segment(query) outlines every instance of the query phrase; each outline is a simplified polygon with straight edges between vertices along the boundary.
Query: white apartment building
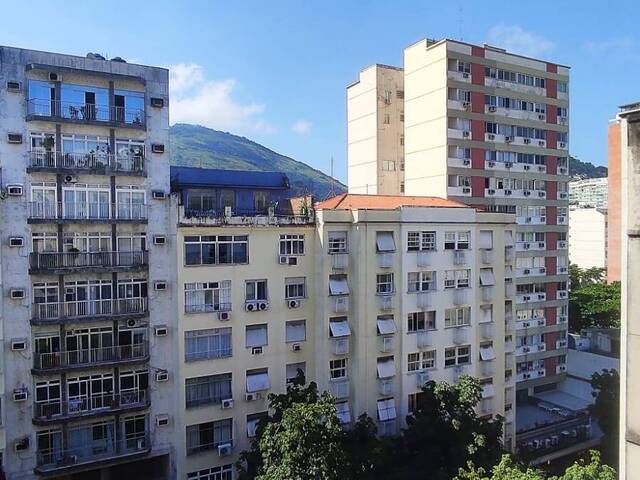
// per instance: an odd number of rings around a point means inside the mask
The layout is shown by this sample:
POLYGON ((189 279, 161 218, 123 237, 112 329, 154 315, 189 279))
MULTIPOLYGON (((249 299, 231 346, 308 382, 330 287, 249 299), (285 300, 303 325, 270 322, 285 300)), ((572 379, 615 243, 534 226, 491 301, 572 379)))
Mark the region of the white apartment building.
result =
POLYGON ((90 54, 86 58, 0 46, 0 166, 2 175, 0 259, 2 284, 1 350, 3 368, 2 421, 7 444, 2 453, 2 468, 9 479, 28 479, 46 477, 113 479, 126 473, 127 478, 151 479, 170 477, 175 397, 175 358, 170 338, 175 333, 173 259, 169 254, 173 239, 169 238, 168 70, 135 65, 90 54))
MULTIPOLYGON (((389 95, 390 104, 380 101, 361 107, 358 94, 364 76, 372 83, 374 66, 360 72, 361 81, 347 87, 348 138, 367 137, 367 145, 379 144, 393 132, 402 135, 404 161, 400 181, 403 188, 390 193, 412 195, 432 195, 456 200, 487 211, 516 214, 517 225, 515 237, 519 272, 514 281, 517 289, 515 314, 518 319, 516 344, 526 347, 517 351, 517 369, 526 372, 534 364, 537 373, 519 375, 517 385, 519 397, 523 400, 560 382, 565 378, 566 347, 558 340, 566 334, 568 315, 567 267, 568 225, 568 183, 569 67, 516 55, 488 45, 479 46, 448 39, 437 41, 426 39, 404 49, 403 81, 395 80, 401 95, 389 95), (359 112, 369 112, 376 105, 378 118, 387 110, 404 112, 402 120, 390 115, 391 124, 379 123, 362 136, 360 126, 350 120, 359 112), (535 336, 535 349, 527 346, 535 336)), ((382 159, 373 149, 360 150, 349 148, 348 155, 350 192, 365 184, 374 184, 373 175, 383 175, 382 159), (379 169, 358 169, 361 164, 373 164, 374 157, 379 169)), ((387 88, 382 83, 376 88, 369 84, 368 91, 383 91, 387 88)))
POLYGON ((569 259, 570 263, 575 264, 582 268, 607 268, 608 249, 607 246, 608 224, 607 219, 607 210, 598 208, 587 208, 571 207, 569 211, 569 259))
POLYGON ((569 181, 569 204, 576 205, 583 207, 588 207, 606 209, 608 204, 608 178, 593 178, 569 181))

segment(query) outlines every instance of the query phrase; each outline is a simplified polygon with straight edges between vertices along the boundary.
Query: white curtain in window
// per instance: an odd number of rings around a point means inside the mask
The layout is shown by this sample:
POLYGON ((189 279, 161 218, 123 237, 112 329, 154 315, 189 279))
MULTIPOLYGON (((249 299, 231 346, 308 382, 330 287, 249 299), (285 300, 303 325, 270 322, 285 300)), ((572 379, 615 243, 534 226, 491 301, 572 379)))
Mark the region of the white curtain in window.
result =
POLYGON ((262 346, 267 345, 267 325, 261 325, 259 326, 246 326, 246 347, 258 347, 262 346))
POLYGON ((300 342, 305 341, 306 337, 306 325, 304 321, 291 321, 286 323, 286 342, 300 342))
POLYGON ((268 373, 255 373, 253 374, 247 374, 246 379, 246 384, 247 392, 251 393, 270 389, 270 383, 268 373))
POLYGON ((342 337, 351 335, 350 328, 347 320, 341 320, 339 321, 330 321, 329 325, 331 333, 333 337, 342 337))

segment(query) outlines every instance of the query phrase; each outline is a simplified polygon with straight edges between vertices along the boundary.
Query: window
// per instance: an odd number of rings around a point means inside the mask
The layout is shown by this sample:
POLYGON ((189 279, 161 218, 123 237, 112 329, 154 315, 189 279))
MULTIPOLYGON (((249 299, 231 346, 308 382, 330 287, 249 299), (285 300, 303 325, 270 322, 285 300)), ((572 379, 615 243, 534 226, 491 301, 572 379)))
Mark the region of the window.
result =
POLYGON ((306 376, 306 362, 300 362, 298 363, 286 364, 286 384, 293 383, 297 378, 299 373, 301 373, 303 381, 306 376))
POLYGON ((187 474, 187 480, 233 480, 233 464, 223 465, 223 466, 207 468, 195 472, 191 472, 187 474))
POLYGON ((382 274, 376 274, 376 294, 383 295, 388 295, 394 293, 393 273, 386 273, 382 274))
POLYGON ((384 121, 383 119, 384 124, 390 124, 390 114, 386 113, 384 115, 384 121))
POLYGON ((377 378, 382 379, 390 378, 395 376, 395 368, 394 359, 393 355, 388 357, 378 358, 377 361, 377 378))
POLYGON ((376 237, 376 249, 378 253, 393 252, 395 251, 395 243, 393 235, 393 232, 388 232, 377 232, 376 237))
POLYGON ((33 232, 32 235, 32 252, 57 252, 57 234, 54 232, 33 232))
POLYGON ((435 368, 436 354, 436 350, 429 350, 429 351, 410 353, 408 355, 408 371, 411 372, 434 368, 435 368))
POLYGON ((407 329, 409 333, 413 332, 417 332, 435 329, 436 327, 436 311, 420 311, 418 312, 412 312, 408 314, 408 325, 407 329))
POLYGON ((245 282, 245 302, 258 301, 267 301, 267 280, 249 280, 245 282))
POLYGON ((187 214, 192 214, 197 215, 198 213, 215 212, 216 208, 216 194, 214 190, 189 190, 187 193, 187 214))
POLYGON ((480 323, 489 323, 493 322, 493 307, 490 303, 485 305, 481 305, 480 307, 481 315, 480 323))
POLYGON ((391 335, 396 333, 396 326, 392 315, 381 315, 377 317, 377 335, 391 335))
POLYGON ((301 342, 306 340, 306 320, 295 320, 293 321, 287 321, 285 325, 286 325, 285 334, 285 341, 288 343, 297 342, 301 342))
POLYGON ((445 327, 454 327, 465 326, 470 325, 470 321, 471 307, 460 307, 445 309, 445 327))
POLYGON ((339 418, 342 424, 347 424, 351 422, 351 414, 348 401, 338 402, 335 404, 337 417, 339 418))
POLYGON ((470 363, 470 345, 465 345, 467 346, 451 347, 445 349, 445 366, 461 365, 470 363))
POLYGON ((245 346, 248 348, 260 347, 268 345, 267 324, 262 324, 260 325, 247 325, 246 328, 245 346))
POLYGON ((407 251, 436 251, 436 231, 423 231, 421 232, 408 232, 407 245, 407 251))
POLYGON ((221 421, 208 422, 196 425, 186 426, 186 441, 187 455, 191 455, 202 451, 215 450, 220 445, 228 443, 232 443, 232 419, 219 420, 221 421))
POLYGON ((252 393, 267 390, 270 388, 270 382, 267 369, 257 369, 253 370, 248 370, 246 373, 246 389, 248 393, 252 393))
POLYGON ((492 249, 493 247, 493 231, 489 230, 488 231, 484 230, 480 231, 479 242, 479 248, 484 249, 492 249))
POLYGON ((212 329, 189 331, 185 331, 185 362, 228 357, 232 355, 231 328, 221 328, 217 329, 212 329))
POLYGON ((393 420, 396 418, 396 409, 394 399, 390 398, 391 399, 378 400, 377 404, 378 420, 382 422, 393 420))
POLYGON ((480 344, 480 350, 479 352, 480 356, 480 360, 485 361, 490 361, 495 359, 496 357, 493 346, 492 342, 488 342, 486 343, 480 344))
POLYGON ((436 271, 425 271, 421 272, 408 272, 408 292, 412 293, 436 290, 436 271))
POLYGON ((384 92, 384 102, 388 104, 391 103, 391 98, 392 100, 393 95, 392 91, 386 90, 384 92))
POLYGON ((328 254, 334 254, 347 253, 347 231, 333 231, 328 233, 328 254))
POLYGON ((268 209, 269 200, 269 196, 268 192, 262 191, 254 191, 254 208, 257 213, 267 213, 268 209))
POLYGON ((285 299, 294 299, 305 298, 306 294, 305 277, 295 277, 291 278, 285 278, 285 299))
POLYGON ((347 280, 347 275, 342 275, 329 275, 329 295, 349 295, 349 290, 347 280))
POLYGON ((395 171, 395 161, 389 160, 384 160, 382 163, 382 170, 385 171, 395 171))
POLYGON ((348 336, 351 334, 349 325, 346 317, 334 317, 329 319, 329 337, 343 337, 348 336))
POLYGON ((470 269, 463 269, 461 270, 446 270, 444 278, 444 289, 459 288, 465 288, 469 286, 470 269))
POLYGON ((408 412, 413 415, 417 414, 421 407, 424 395, 424 391, 413 393, 408 395, 408 412))
POLYGON ((226 280, 219 282, 189 283, 185 284, 185 313, 198 313, 218 311, 228 311, 231 307, 231 280, 226 280))
POLYGON ((61 412, 61 388, 59 380, 53 380, 49 381, 39 382, 35 385, 36 417, 48 417, 54 415, 59 415, 61 412))
POLYGON ((222 236, 184 236, 185 265, 189 266, 198 265, 240 264, 248 263, 248 235, 222 236))
POLYGON ((445 234, 445 241, 444 246, 445 250, 458 250, 469 249, 470 237, 470 231, 461 231, 455 232, 451 231, 447 231, 445 234))
POLYGON ((480 271, 480 285, 483 286, 491 286, 495 285, 495 277, 492 268, 481 268, 480 271))
POLYGON ((347 378, 347 358, 340 358, 342 359, 330 360, 329 364, 330 378, 331 380, 335 380, 347 378))
POLYGON ((221 206, 223 210, 227 207, 229 207, 233 210, 235 206, 235 195, 234 191, 230 190, 222 190, 220 193, 220 200, 221 206))
POLYGON ((292 234, 285 235, 280 235, 280 255, 304 255, 304 235, 292 234))
POLYGON ((559 81, 558 80, 557 85, 558 92, 565 93, 569 92, 568 91, 568 83, 563 81, 559 81))
POLYGON ((254 438, 257 433, 257 429, 259 425, 262 420, 268 418, 268 412, 258 412, 260 413, 251 414, 247 415, 247 438, 254 438))
POLYGON ((187 378, 185 381, 185 396, 187 408, 210 404, 219 404, 222 400, 232 398, 232 373, 226 373, 224 374, 212 375, 193 378, 187 378))

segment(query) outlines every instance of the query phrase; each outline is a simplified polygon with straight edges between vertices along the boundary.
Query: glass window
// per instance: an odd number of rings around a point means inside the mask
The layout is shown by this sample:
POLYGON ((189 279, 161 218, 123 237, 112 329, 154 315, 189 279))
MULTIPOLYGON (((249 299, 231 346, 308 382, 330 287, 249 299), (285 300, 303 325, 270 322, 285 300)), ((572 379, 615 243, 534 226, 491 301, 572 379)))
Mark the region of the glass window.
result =
POLYGON ((250 280, 245 282, 245 289, 246 295, 245 299, 247 302, 254 301, 263 300, 267 300, 267 280, 250 280))
POLYGON ((436 328, 436 311, 420 311, 418 312, 410 312, 408 315, 408 325, 407 329, 409 333, 422 331, 431 330, 436 328))
POLYGON ((305 277, 297 277, 293 278, 285 278, 285 299, 292 299, 305 298, 306 294, 305 277))
POLYGON ((193 361, 228 357, 232 355, 231 336, 231 328, 221 328, 219 329, 212 329, 189 331, 185 331, 185 362, 193 361))
POLYGON ((384 295, 385 294, 392 294, 394 291, 393 273, 386 273, 382 274, 376 274, 376 293, 384 295))
POLYGON ((280 236, 280 240, 279 247, 280 255, 304 255, 304 234, 285 234, 280 236))
POLYGON ((185 313, 198 313, 220 311, 229 311, 231 308, 231 280, 226 280, 219 282, 189 283, 185 284, 185 313))
POLYGON ((328 233, 328 253, 330 254, 347 253, 347 231, 333 231, 328 233))
POLYGON ((342 379, 347 377, 347 358, 340 358, 342 359, 330 360, 329 365, 330 375, 330 379, 334 380, 338 379, 342 379))

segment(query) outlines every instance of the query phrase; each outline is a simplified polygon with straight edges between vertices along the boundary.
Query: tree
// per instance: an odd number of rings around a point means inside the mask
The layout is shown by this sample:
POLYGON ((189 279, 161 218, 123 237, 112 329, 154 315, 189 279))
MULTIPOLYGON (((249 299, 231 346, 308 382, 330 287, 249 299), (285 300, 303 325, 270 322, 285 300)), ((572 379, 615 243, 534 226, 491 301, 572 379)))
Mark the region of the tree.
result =
POLYGON ((486 468, 474 466, 473 462, 469 462, 466 468, 460 470, 454 480, 575 480, 616 480, 616 471, 612 468, 606 465, 601 464, 599 451, 590 451, 590 463, 583 460, 576 462, 568 468, 562 476, 558 477, 555 476, 547 478, 542 471, 529 468, 524 469, 514 463, 509 455, 503 455, 500 463, 488 471, 486 468))
POLYGON ((576 264, 570 263, 568 270, 569 280, 569 284, 572 290, 580 288, 584 272, 585 271, 576 264))
POLYGON ((606 269, 598 267, 592 267, 584 269, 575 264, 569 264, 569 279, 571 288, 575 290, 576 289, 582 288, 590 285, 604 282, 606 273, 606 269))
POLYGON ((609 370, 603 370, 602 373, 594 373, 591 380, 591 387, 594 389, 595 403, 589 406, 589 411, 597 420, 600 428, 604 434, 601 443, 601 450, 604 462, 609 465, 618 465, 618 457, 619 422, 620 382, 619 373, 614 369, 609 370))
POLYGON ((346 478, 362 480, 378 480, 382 478, 387 478, 387 474, 392 470, 394 464, 393 457, 393 448, 396 438, 380 438, 376 436, 377 429, 374 421, 365 413, 360 416, 352 428, 345 434, 343 447, 348 460, 348 474, 346 478))
POLYGON ((621 302, 621 289, 620 282, 614 282, 609 284, 605 283, 595 283, 576 289, 572 289, 569 300, 570 328, 572 332, 578 332, 585 328, 590 327, 609 328, 607 327, 620 328, 621 302))

